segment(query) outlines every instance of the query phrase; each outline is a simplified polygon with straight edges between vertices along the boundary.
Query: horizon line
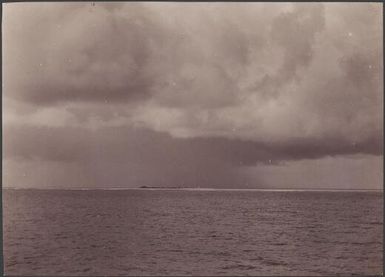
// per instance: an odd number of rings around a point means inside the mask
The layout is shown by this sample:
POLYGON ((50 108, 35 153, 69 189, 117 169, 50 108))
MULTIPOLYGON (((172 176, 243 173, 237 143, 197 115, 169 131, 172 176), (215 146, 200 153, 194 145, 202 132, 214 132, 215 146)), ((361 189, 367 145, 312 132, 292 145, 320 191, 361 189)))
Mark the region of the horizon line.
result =
POLYGON ((186 187, 182 188, 172 187, 148 187, 140 188, 142 187, 130 188, 83 188, 79 187, 71 188, 55 188, 29 187, 31 188, 25 187, 2 187, 2 189, 11 190, 77 190, 81 191, 88 190, 86 191, 97 190, 176 190, 193 191, 191 190, 200 191, 198 190, 205 191, 382 191, 383 193, 384 188, 374 189, 339 189, 319 188, 315 189, 301 188, 204 188, 186 187))

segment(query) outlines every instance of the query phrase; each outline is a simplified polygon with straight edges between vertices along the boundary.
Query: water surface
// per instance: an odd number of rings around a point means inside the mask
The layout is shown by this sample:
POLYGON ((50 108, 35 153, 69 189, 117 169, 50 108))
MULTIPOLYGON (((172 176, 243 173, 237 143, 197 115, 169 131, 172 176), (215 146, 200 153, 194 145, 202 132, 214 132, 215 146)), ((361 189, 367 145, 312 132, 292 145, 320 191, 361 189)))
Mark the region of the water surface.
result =
POLYGON ((139 190, 84 190, 3 190, 4 260, 5 274, 12 275, 153 275, 324 275, 348 274, 373 275, 382 273, 383 227, 382 192, 230 191, 139 190))

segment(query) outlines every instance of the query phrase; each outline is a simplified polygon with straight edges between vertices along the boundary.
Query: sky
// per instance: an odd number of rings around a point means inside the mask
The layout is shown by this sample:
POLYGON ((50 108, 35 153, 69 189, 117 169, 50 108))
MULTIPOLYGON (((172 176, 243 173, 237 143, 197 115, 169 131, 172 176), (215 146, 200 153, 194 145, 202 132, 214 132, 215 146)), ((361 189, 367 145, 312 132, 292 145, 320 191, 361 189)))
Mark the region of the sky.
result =
POLYGON ((383 28, 381 3, 174 3, 170 2, 68 3, 3 3, 2 41, 3 65, 3 186, 19 188, 132 188, 140 186, 172 186, 226 188, 378 189, 383 189, 383 28))

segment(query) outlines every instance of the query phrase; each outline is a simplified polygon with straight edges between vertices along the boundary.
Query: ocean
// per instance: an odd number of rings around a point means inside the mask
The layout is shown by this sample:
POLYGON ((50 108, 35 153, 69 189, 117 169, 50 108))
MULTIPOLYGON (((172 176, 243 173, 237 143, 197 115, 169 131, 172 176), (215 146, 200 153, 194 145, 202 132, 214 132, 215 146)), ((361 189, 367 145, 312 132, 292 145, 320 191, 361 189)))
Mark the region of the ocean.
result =
POLYGON ((3 194, 3 233, 4 270, 6 275, 92 276, 99 275, 115 276, 162 275, 247 276, 286 275, 373 275, 382 273, 383 231, 383 191, 327 191, 185 190, 140 189, 136 190, 18 190, 4 189, 3 194))

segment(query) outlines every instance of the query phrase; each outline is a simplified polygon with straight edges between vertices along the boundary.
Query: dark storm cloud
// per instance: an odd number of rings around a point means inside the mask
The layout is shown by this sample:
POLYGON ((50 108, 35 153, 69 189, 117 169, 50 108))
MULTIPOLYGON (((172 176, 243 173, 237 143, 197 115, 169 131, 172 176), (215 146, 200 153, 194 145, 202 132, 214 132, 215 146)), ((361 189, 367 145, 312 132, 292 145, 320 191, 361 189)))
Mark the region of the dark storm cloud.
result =
POLYGON ((95 181, 94 186, 102 186, 107 177, 116 186, 135 186, 146 182, 170 184, 187 184, 191 186, 204 183, 214 185, 231 185, 240 180, 236 178, 236 173, 228 163, 217 156, 216 150, 210 152, 210 144, 202 143, 193 139, 183 140, 175 139, 166 134, 149 130, 120 128, 107 128, 95 131, 79 128, 49 128, 45 127, 33 128, 26 126, 4 128, 4 142, 7 146, 4 150, 4 155, 11 160, 30 161, 43 164, 49 161, 50 165, 57 163, 67 166, 73 164, 80 168, 90 176, 96 176, 103 175, 100 180, 95 181), (135 183, 131 184, 126 180, 132 178, 130 174, 135 176, 135 183))
POLYGON ((232 183, 245 181, 245 175, 238 170, 243 167, 288 164, 306 159, 321 159, 350 155, 382 155, 383 92, 382 12, 381 5, 374 3, 81 3, 21 3, 5 5, 3 31, 4 159, 24 161, 25 170, 29 171, 40 162, 65 181, 65 174, 60 172, 60 165, 85 182, 90 178, 101 185, 105 181, 112 180, 122 185, 126 179, 153 181, 157 178, 174 183, 185 181, 198 182, 232 183), (95 171, 100 179, 91 177, 95 171), (88 173, 83 176, 79 168, 88 173))
POLYGON ((205 138, 174 138, 167 134, 139 128, 132 128, 112 127, 95 130, 81 128, 12 126, 4 129, 4 142, 7 146, 4 150, 5 157, 16 157, 26 159, 36 159, 67 162, 82 161, 86 163, 99 159, 117 163, 133 162, 145 165, 152 164, 159 166, 163 164, 183 165, 189 167, 188 163, 201 164, 209 168, 211 164, 226 164, 234 166, 246 166, 277 161, 304 159, 316 159, 331 155, 345 155, 358 153, 379 155, 383 153, 381 140, 369 140, 359 144, 351 144, 331 138, 327 142, 301 139, 299 138, 290 142, 270 144, 217 137, 205 138))
MULTIPOLYGON (((69 186, 106 187, 104 186, 129 187, 143 185, 155 185, 217 186, 224 187, 245 186, 249 181, 253 188, 266 185, 268 181, 259 182, 259 177, 254 175, 251 180, 241 173, 244 168, 263 165, 274 166, 291 165, 291 161, 315 159, 330 157, 330 152, 334 155, 365 154, 380 154, 382 146, 380 141, 369 141, 360 145, 350 145, 345 142, 329 140, 329 145, 321 142, 295 140, 292 145, 275 145, 222 138, 174 138, 167 134, 144 129, 112 127, 95 130, 81 128, 12 126, 4 128, 4 155, 6 159, 5 168, 9 171, 6 176, 14 174, 21 175, 26 174, 31 177, 22 182, 42 187, 46 183, 50 186, 69 186), (50 180, 59 183, 49 185, 50 180), (62 173, 68 171, 68 176, 62 173)), ((18 185, 12 179, 6 182, 10 185, 18 185)))

